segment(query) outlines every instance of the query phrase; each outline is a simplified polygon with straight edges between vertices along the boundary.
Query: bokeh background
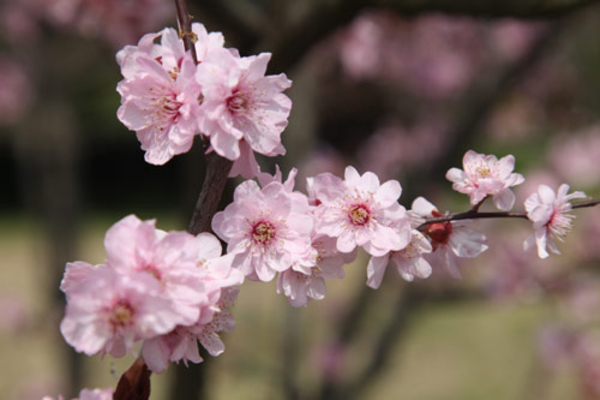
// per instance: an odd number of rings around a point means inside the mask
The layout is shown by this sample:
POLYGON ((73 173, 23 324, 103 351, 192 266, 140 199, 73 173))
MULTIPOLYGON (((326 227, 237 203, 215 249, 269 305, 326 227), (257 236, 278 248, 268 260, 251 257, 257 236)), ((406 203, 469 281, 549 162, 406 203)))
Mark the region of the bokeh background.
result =
MULTIPOLYGON (((600 192, 600 6, 597 1, 386 0, 189 0, 190 12, 211 31, 222 30, 228 47, 237 47, 243 55, 272 51, 271 73, 285 72, 295 82, 288 94, 294 103, 288 129, 282 135, 288 154, 276 160, 261 160, 265 169, 298 167, 300 188, 304 177, 326 171, 341 174, 346 164, 377 173, 382 180, 399 179, 403 187, 401 202, 408 208, 415 197, 423 194, 442 210, 463 211, 469 207, 467 197, 453 192, 444 175, 448 167, 459 167, 465 150, 517 156, 516 170, 528 179, 517 191, 518 207, 542 183, 555 187, 564 182, 597 198, 600 192)), ((530 223, 521 220, 479 222, 474 225, 488 235, 490 249, 477 259, 460 264, 464 279, 455 281, 438 265, 429 279, 407 284, 391 268, 378 292, 366 288, 366 254, 348 267, 346 279, 329 283, 326 299, 294 310, 272 284, 245 282, 234 312, 238 327, 224 338, 227 352, 188 372, 198 389, 189 389, 185 398, 222 399, 600 399, 600 208, 577 210, 574 230, 560 246, 564 255, 543 261, 521 249, 523 240, 532 233, 530 223)), ((134 360, 77 356, 63 341, 58 330, 65 302, 58 287, 66 262, 81 259, 95 264, 104 261, 103 236, 109 226, 131 212, 144 219, 157 218, 159 228, 184 230, 203 179, 203 157, 199 146, 159 168, 145 163, 137 139, 115 118, 120 99, 114 88, 121 77, 114 55, 124 44, 135 44, 142 34, 175 25, 175 9, 169 0, 1 0, 0 11, 0 399, 38 399, 45 395, 74 395, 82 388, 111 387, 134 360)), ((153 379, 153 399, 174 398, 175 367, 153 379)), ((232 180, 222 203, 226 204, 236 183, 232 180)))

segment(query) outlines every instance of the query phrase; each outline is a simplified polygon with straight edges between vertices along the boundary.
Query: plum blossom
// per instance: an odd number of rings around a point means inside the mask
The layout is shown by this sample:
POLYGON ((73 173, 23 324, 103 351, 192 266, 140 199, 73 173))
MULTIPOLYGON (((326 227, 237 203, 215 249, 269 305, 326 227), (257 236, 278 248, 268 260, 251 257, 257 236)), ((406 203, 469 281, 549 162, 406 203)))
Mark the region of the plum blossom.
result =
MULTIPOLYGON (((184 50, 183 44, 175 30, 171 28, 165 28, 161 32, 148 34, 142 37, 137 46, 127 46, 117 53, 117 60, 125 79, 118 84, 117 89, 122 97, 117 115, 127 128, 136 132, 145 153, 146 162, 160 166, 170 160, 173 156, 189 151, 193 143, 194 136, 198 133, 197 120, 201 102, 201 87, 195 80, 196 67, 190 53, 184 50), (160 44, 155 43, 160 38, 160 44)), ((191 27, 198 39, 195 44, 196 53, 200 62, 210 58, 212 54, 222 48, 224 40, 220 33, 208 33, 202 24, 196 23, 191 27)))
POLYGON ((199 339, 216 356, 215 343, 219 344, 217 332, 233 328, 233 320, 224 308, 232 305, 236 295, 231 294, 233 287, 242 284, 244 277, 240 271, 231 268, 232 256, 221 256, 222 249, 219 240, 209 232, 194 236, 186 232, 167 232, 156 229, 154 221, 142 221, 132 215, 118 222, 106 232, 105 245, 108 257, 104 264, 93 265, 80 261, 68 264, 61 286, 67 297, 67 311, 61 325, 61 331, 67 342, 78 351, 91 355, 108 352, 115 357, 121 357, 132 351, 134 342, 145 340, 141 353, 153 372, 162 372, 171 361, 200 362, 197 343, 199 339))
POLYGON ((238 290, 232 287, 242 284, 245 276, 238 270, 231 268, 231 256, 221 256, 222 249, 219 241, 213 234, 202 233, 196 237, 199 245, 199 251, 197 255, 197 265, 203 276, 207 294, 207 301, 199 307, 200 315, 193 325, 187 326, 180 325, 166 335, 159 336, 145 341, 142 350, 142 355, 149 368, 154 372, 159 373, 164 371, 170 362, 178 362, 182 359, 186 366, 188 361, 199 363, 203 361, 198 349, 198 340, 214 357, 224 352, 224 346, 218 336, 218 332, 233 330, 235 323, 227 308, 232 307, 237 296, 238 290))
POLYGON ((411 240, 406 247, 398 251, 392 251, 381 257, 372 257, 369 262, 367 268, 367 285, 376 290, 381 284, 386 269, 390 261, 394 263, 399 273, 404 280, 411 282, 416 277, 423 279, 427 278, 431 275, 432 269, 430 264, 422 255, 432 252, 432 246, 425 236, 414 228, 411 233, 411 240))
MULTIPOLYGON (((456 258, 474 258, 484 251, 488 249, 487 241, 486 237, 482 233, 455 221, 447 221, 427 224, 422 232, 431 240, 432 253, 426 257, 430 263, 441 262, 453 278, 459 279, 461 275, 456 263, 456 258)), ((412 204, 410 213, 414 221, 431 219, 443 216, 434 205, 422 197, 418 197, 412 204)))
POLYGON ((397 181, 393 180, 380 184, 378 177, 372 172, 367 172, 361 176, 354 168, 349 166, 345 171, 345 180, 326 173, 308 180, 309 195, 316 207, 314 211, 316 225, 315 229, 317 234, 324 234, 337 239, 337 250, 344 253, 352 252, 358 245, 362 247, 373 256, 382 256, 388 252, 403 249, 410 241, 410 225, 404 208, 397 203, 401 193, 401 186, 397 181), (403 228, 392 228, 391 224, 398 224, 403 228))
POLYGON ((305 307, 310 299, 321 300, 325 297, 326 289, 325 279, 341 279, 345 276, 344 265, 352 262, 356 257, 357 252, 345 253, 338 252, 336 246, 336 239, 323 235, 315 235, 312 240, 312 247, 317 250, 316 265, 308 267, 296 264, 289 269, 280 273, 277 282, 277 293, 283 293, 287 297, 291 305, 295 307, 305 307))
MULTIPOLYGON (((282 183, 275 179, 260 188, 256 181, 248 180, 239 185, 234 192, 234 202, 226 207, 224 211, 216 213, 212 221, 212 229, 221 239, 228 243, 227 252, 234 255, 232 266, 239 269, 252 280, 271 281, 277 272, 283 272, 297 263, 307 266, 314 265, 316 251, 312 248, 310 236, 313 229, 313 219, 309 212, 309 205, 306 196, 298 192, 290 192, 290 186, 294 180, 282 183)), ((292 171, 291 176, 296 174, 292 171)))
POLYGON ((535 230, 535 234, 524 241, 524 249, 527 250, 535 244, 537 247, 539 257, 543 259, 549 256, 548 249, 555 254, 561 254, 557 246, 555 240, 562 241, 564 237, 572 227, 573 215, 568 214, 572 207, 570 200, 578 198, 586 198, 586 194, 582 192, 578 191, 568 194, 569 188, 568 184, 561 184, 556 193, 547 185, 540 185, 537 192, 529 196, 525 201, 525 208, 527 212, 527 218, 533 222, 533 226, 535 230))
POLYGON ((135 341, 167 333, 181 323, 185 322, 184 318, 174 310, 172 302, 161 294, 160 285, 149 276, 141 274, 134 276, 121 275, 108 266, 103 266, 91 271, 85 279, 68 293, 68 301, 65 316, 59 327, 66 341, 78 351, 90 355, 101 353, 109 353, 115 357, 121 357, 131 350, 135 341))
POLYGON ((240 147, 239 142, 243 139, 253 151, 268 156, 281 155, 285 153, 280 136, 286 126, 291 107, 291 100, 281 92, 291 86, 291 81, 283 74, 265 76, 267 64, 271 57, 270 53, 262 53, 257 56, 241 57, 234 51, 223 50, 217 51, 197 67, 196 80, 202 87, 203 102, 199 122, 200 131, 209 138, 213 149, 220 155, 231 160, 237 160, 240 156, 240 147))
POLYGON ((515 200, 514 194, 509 188, 524 182, 524 178, 521 174, 513 173, 515 160, 514 156, 510 155, 504 157, 499 160, 493 155, 483 155, 470 150, 465 153, 463 160, 463 165, 464 171, 457 168, 451 168, 446 174, 447 179, 453 182, 453 189, 459 192, 470 196, 470 201, 472 206, 476 206, 489 196, 492 196, 495 206, 501 210, 508 211, 513 207, 515 200))
POLYGON ((162 165, 168 161, 175 155, 189 151, 193 143, 194 136, 197 132, 195 116, 197 112, 200 87, 193 78, 195 70, 192 58, 188 53, 181 62, 180 72, 166 71, 157 61, 145 58, 138 58, 138 64, 144 68, 144 72, 120 82, 117 89, 122 97, 122 104, 118 111, 117 116, 126 127, 136 132, 141 144, 142 149, 146 151, 145 159, 149 164, 162 165))

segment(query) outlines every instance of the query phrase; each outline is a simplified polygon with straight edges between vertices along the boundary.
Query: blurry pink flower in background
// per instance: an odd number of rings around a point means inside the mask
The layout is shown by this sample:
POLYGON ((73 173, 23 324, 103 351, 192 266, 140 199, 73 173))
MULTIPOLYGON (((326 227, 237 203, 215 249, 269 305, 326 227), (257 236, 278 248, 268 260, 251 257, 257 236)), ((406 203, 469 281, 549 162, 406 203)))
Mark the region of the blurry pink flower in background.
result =
POLYGON ((46 9, 48 19, 57 26, 69 29, 75 29, 85 36, 102 38, 106 40, 115 48, 119 48, 126 44, 135 43, 143 33, 155 30, 174 14, 172 1, 164 0, 55 0, 43 5, 46 9))
POLYGON ((358 152, 358 157, 363 169, 374 172, 382 179, 388 179, 397 178, 402 172, 426 162, 437 156, 443 148, 445 140, 444 129, 440 122, 429 119, 425 121, 419 121, 418 125, 408 128, 403 127, 398 123, 392 122, 386 123, 369 136, 358 152))
POLYGON ((519 20, 515 19, 503 19, 492 25, 491 35, 495 49, 494 53, 498 55, 503 59, 512 62, 524 55, 545 27, 544 23, 519 20))
POLYGON ((529 237, 524 243, 525 251, 536 244, 539 257, 543 259, 549 256, 547 249, 556 254, 560 254, 555 242, 556 239, 562 241, 564 237, 570 230, 574 216, 566 213, 572 209, 570 200, 578 198, 586 198, 585 193, 579 191, 567 194, 570 185, 562 184, 556 193, 548 185, 540 185, 537 193, 534 193, 525 200, 525 207, 528 219, 534 223, 535 235, 529 237))
POLYGON ((470 20, 435 16, 425 16, 409 21, 385 12, 368 12, 359 16, 341 36, 339 44, 340 61, 345 71, 354 78, 380 79, 395 82, 408 88, 416 94, 434 99, 442 99, 453 95, 463 89, 472 78, 482 60, 483 43, 479 39, 478 24, 470 20))
POLYGON ((15 294, 3 293, 0 297, 0 332, 11 334, 19 334, 23 332, 33 324, 33 316, 30 310, 24 303, 23 299, 19 296, 15 294))
POLYGON ((24 70, 24 66, 7 56, 0 55, 0 126, 5 125, 10 125, 18 122, 25 113, 33 100, 33 91, 31 81, 24 70))
POLYGON ((573 185, 585 187, 594 187, 600 185, 600 170, 599 166, 600 154, 600 125, 593 125, 579 132, 570 133, 566 136, 556 141, 550 150, 549 155, 550 162, 555 172, 566 181, 573 185))
POLYGON ((11 45, 17 46, 24 43, 29 43, 39 38, 41 31, 39 24, 39 11, 38 4, 39 0, 5 0, 0 7, 0 34, 5 37, 11 45))
MULTIPOLYGON (((71 400, 112 400, 113 398, 114 390, 111 388, 104 389, 94 389, 92 390, 88 389, 84 389, 80 392, 78 397, 71 400)), ((55 399, 49 396, 46 396, 41 399, 44 400, 53 400, 55 399)), ((64 400, 63 396, 58 396, 57 400, 64 400)))
POLYGON ((513 207, 515 200, 515 195, 509 188, 523 183, 525 179, 521 174, 513 173, 515 161, 514 156, 510 155, 504 157, 499 160, 493 155, 484 155, 470 150, 465 153, 463 160, 463 165, 464 171, 457 168, 451 168, 446 174, 446 178, 453 182, 452 188, 458 192, 466 194, 470 196, 470 202, 473 207, 482 202, 486 197, 491 196, 496 207, 501 210, 508 211, 513 207))

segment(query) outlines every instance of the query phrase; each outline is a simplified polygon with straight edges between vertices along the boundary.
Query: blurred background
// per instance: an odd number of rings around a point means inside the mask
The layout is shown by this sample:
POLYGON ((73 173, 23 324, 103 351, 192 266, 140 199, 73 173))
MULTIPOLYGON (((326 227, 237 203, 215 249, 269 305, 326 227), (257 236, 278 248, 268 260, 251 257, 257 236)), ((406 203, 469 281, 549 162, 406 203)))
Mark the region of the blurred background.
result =
MULTIPOLYGON (((465 150, 501 156, 513 153, 526 182, 517 189, 517 206, 542 183, 555 187, 564 182, 597 198, 600 194, 600 8, 597 1, 386 0, 189 0, 190 12, 211 31, 223 31, 227 46, 239 48, 242 56, 272 51, 270 73, 285 72, 295 82, 288 94, 294 103, 288 129, 282 135, 288 154, 276 160, 263 160, 266 170, 298 168, 300 189, 304 177, 327 171, 341 175, 346 164, 377 173, 382 180, 399 179, 404 190, 400 202, 408 208, 416 196, 424 195, 443 211, 468 210, 468 197, 454 193, 443 175, 449 167, 459 167, 465 150)), ((238 327, 224 338, 227 352, 189 371, 185 398, 231 399, 600 399, 600 208, 576 210, 575 230, 559 245, 564 254, 541 262, 534 252, 523 253, 522 241, 532 233, 531 224, 521 220, 477 222, 474 226, 488 235, 490 249, 477 259, 460 264, 464 278, 456 282, 438 265, 429 279, 405 284, 391 268, 378 292, 365 287, 367 255, 348 266, 346 279, 330 282, 326 299, 297 310, 275 293, 275 284, 245 282, 233 313, 238 327)), ((38 399, 45 395, 75 396, 82 387, 113 387, 134 358, 79 357, 63 342, 58 329, 65 302, 58 288, 66 261, 104 261, 103 233, 119 219, 133 212, 143 219, 157 218, 159 228, 184 230, 204 176, 201 146, 159 168, 145 163, 137 139, 115 118, 120 99, 114 88, 121 77, 114 56, 126 44, 136 44, 141 35, 177 23, 171 0, 1 0, 0 5, 0 349, 0 398, 38 399)), ((173 386, 182 373, 172 366, 165 374, 152 376, 153 399, 182 398, 173 386)), ((222 203, 226 205, 236 184, 232 180, 222 203)))

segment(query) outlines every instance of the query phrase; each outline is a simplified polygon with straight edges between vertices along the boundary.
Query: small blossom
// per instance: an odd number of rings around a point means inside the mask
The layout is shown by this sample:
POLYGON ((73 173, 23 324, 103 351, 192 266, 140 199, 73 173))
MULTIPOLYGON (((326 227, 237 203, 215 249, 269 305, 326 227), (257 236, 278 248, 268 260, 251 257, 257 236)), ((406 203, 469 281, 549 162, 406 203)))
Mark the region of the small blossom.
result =
POLYGON ((277 293, 283 293, 288 299, 291 305, 295 307, 304 307, 308 304, 308 299, 321 300, 325 297, 326 289, 325 279, 340 279, 344 277, 345 273, 343 266, 353 261, 356 257, 356 251, 349 253, 341 253, 336 250, 336 239, 323 235, 318 235, 313 238, 312 243, 313 248, 317 250, 316 265, 304 266, 297 264, 293 266, 289 269, 280 273, 277 282, 277 293))
POLYGON ((572 207, 570 200, 578 198, 586 198, 585 193, 577 191, 567 195, 570 187, 566 184, 561 184, 556 194, 549 186, 544 185, 540 185, 537 193, 534 193, 527 198, 525 202, 525 207, 528 219, 533 222, 533 226, 535 230, 535 234, 527 239, 524 243, 525 250, 529 249, 535 244, 538 250, 538 256, 543 259, 549 256, 548 249, 555 254, 561 254, 557 246, 555 240, 562 241, 572 226, 573 215, 568 214, 572 207))
POLYGON ((390 261, 394 262, 400 275, 405 280, 409 282, 413 281, 415 277, 423 279, 427 278, 431 275, 432 269, 428 261, 424 259, 423 255, 432 252, 432 246, 425 236, 417 230, 413 229, 411 233, 411 240, 407 246, 403 249, 398 251, 392 251, 385 255, 380 257, 372 257, 367 267, 367 285, 376 290, 381 284, 386 269, 390 261))
POLYGON ((375 174, 368 172, 361 176, 353 167, 347 167, 345 173, 345 181, 330 174, 322 174, 309 181, 309 194, 316 206, 315 210, 316 232, 337 238, 337 250, 344 253, 352 252, 357 246, 361 246, 370 254, 374 256, 381 256, 390 251, 399 250, 406 246, 410 240, 410 227, 404 208, 397 203, 401 193, 401 186, 397 181, 391 180, 381 184, 375 174), (401 224, 404 229, 393 229, 391 224, 401 224))
MULTIPOLYGON (((426 257, 431 263, 440 262, 454 278, 459 279, 461 275, 456 263, 456 258, 474 258, 484 251, 488 249, 487 240, 483 234, 458 222, 450 221, 444 222, 432 223, 425 226, 423 233, 428 237, 431 242, 432 248, 432 253, 426 257)), ((443 216, 434 205, 422 197, 419 197, 413 202, 411 211, 413 222, 434 218, 438 218, 443 216)))
POLYGON ((463 165, 464 171, 457 168, 452 168, 446 173, 446 178, 453 182, 453 189, 459 192, 470 196, 471 205, 475 206, 484 200, 487 196, 493 196, 493 200, 496 207, 501 210, 508 211, 513 207, 515 200, 514 194, 509 188, 524 182, 524 178, 521 174, 513 173, 514 165, 515 161, 514 156, 510 155, 504 157, 499 160, 493 155, 484 155, 470 150, 463 156, 463 165))

